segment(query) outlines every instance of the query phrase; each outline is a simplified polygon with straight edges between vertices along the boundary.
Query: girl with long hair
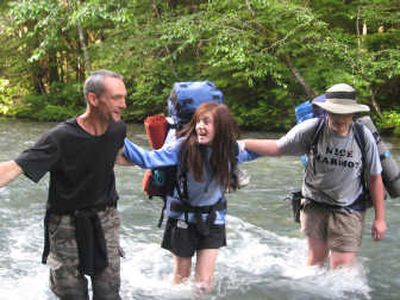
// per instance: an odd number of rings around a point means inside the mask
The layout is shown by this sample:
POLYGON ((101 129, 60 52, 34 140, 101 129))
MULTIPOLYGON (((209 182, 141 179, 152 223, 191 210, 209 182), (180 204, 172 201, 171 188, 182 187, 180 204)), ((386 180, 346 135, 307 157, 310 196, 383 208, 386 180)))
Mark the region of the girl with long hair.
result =
POLYGON ((225 191, 234 191, 238 186, 236 172, 238 163, 254 159, 258 156, 254 153, 243 149, 237 144, 238 129, 229 109, 225 104, 209 103, 203 104, 197 108, 191 120, 177 135, 176 141, 158 150, 146 151, 129 140, 125 140, 124 156, 130 162, 147 169, 169 166, 177 166, 173 185, 169 194, 166 198, 166 207, 165 212, 168 218, 161 247, 170 251, 174 256, 174 283, 182 283, 190 277, 192 264, 192 258, 196 253, 195 283, 203 291, 208 292, 212 290, 213 282, 213 275, 219 248, 226 246, 225 217, 227 209, 225 191))

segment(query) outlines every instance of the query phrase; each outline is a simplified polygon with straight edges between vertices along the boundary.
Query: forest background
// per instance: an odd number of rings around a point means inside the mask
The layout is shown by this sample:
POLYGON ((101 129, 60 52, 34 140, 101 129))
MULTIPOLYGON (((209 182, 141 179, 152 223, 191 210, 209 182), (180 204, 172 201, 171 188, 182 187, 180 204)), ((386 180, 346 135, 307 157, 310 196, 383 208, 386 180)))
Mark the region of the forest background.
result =
POLYGON ((231 107, 241 127, 247 129, 270 130, 287 130, 295 123, 294 106, 321 94, 331 85, 342 82, 350 84, 356 88, 359 102, 370 105, 376 126, 400 134, 400 1, 388 0, 353 1, 349 0, 218 0, 214 1, 142 0, 0 0, 0 115, 44 121, 59 121, 76 115, 85 108, 82 92, 82 82, 92 70, 106 68, 123 74, 128 89, 127 108, 124 115, 126 121, 141 122, 146 116, 166 111, 166 100, 175 81, 210 80, 223 90, 227 104, 231 107))

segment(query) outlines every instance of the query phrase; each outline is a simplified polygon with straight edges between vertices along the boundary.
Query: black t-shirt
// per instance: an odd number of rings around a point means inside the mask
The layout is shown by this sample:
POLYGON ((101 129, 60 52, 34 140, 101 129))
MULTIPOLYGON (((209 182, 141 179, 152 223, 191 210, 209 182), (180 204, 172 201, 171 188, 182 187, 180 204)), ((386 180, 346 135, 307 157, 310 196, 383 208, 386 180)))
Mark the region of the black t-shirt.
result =
POLYGON ((81 209, 114 204, 119 199, 115 186, 114 163, 119 149, 123 147, 123 141, 126 135, 126 125, 122 121, 111 123, 107 131, 102 136, 93 136, 89 134, 80 127, 75 119, 71 119, 60 124, 47 132, 38 140, 34 146, 21 153, 14 161, 23 169, 25 175, 35 182, 39 181, 47 171, 50 171, 50 182, 48 200, 51 211, 55 213, 70 213, 77 209, 81 209))

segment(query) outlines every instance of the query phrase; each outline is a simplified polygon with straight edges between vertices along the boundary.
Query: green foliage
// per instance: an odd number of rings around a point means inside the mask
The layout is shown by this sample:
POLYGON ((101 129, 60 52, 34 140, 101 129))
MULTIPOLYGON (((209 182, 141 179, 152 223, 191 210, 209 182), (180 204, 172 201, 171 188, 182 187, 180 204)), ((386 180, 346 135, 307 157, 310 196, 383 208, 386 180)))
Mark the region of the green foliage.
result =
POLYGON ((83 88, 81 83, 66 84, 58 82, 55 82, 50 86, 49 93, 47 96, 47 103, 61 106, 65 106, 74 109, 81 109, 85 104, 84 98, 82 90, 83 88))
POLYGON ((377 106, 372 102, 375 98, 377 105, 389 110, 394 100, 400 96, 398 92, 393 95, 393 85, 399 85, 400 67, 399 62, 400 40, 400 3, 396 1, 385 0, 365 1, 340 1, 324 0, 322 1, 313 1, 311 6, 317 14, 321 16, 333 29, 331 36, 341 41, 346 45, 345 52, 349 53, 349 59, 345 60, 348 66, 339 66, 340 72, 346 71, 350 76, 348 82, 354 85, 359 92, 360 99, 367 104, 377 106))
POLYGON ((54 83, 50 89, 51 93, 42 95, 29 95, 24 98, 24 102, 16 106, 15 111, 15 116, 21 118, 33 119, 41 121, 59 121, 76 116, 78 112, 82 112, 85 106, 84 102, 82 98, 81 86, 76 84, 70 85, 66 85, 58 83, 54 83))
POLYGON ((15 109, 16 105, 21 102, 21 98, 28 92, 19 85, 12 86, 9 81, 0 77, 0 115, 4 115, 13 116, 15 113, 15 109))
POLYGON ((394 111, 396 110, 389 110, 391 111, 386 111, 382 114, 381 118, 377 119, 376 122, 377 127, 385 131, 392 130, 396 135, 400 136, 400 110, 394 111))
POLYGON ((11 96, 12 96, 11 92, 13 92, 11 90, 7 88, 9 84, 9 82, 8 80, 0 79, 0 114, 3 115, 7 114, 9 112, 10 108, 13 104, 11 96))
MULTIPOLYGON (((57 105, 47 104, 39 110, 36 108, 37 102, 34 106, 24 106, 20 107, 14 115, 19 118, 30 119, 41 121, 58 121, 67 119, 76 116, 76 112, 68 108, 61 106, 57 105)), ((31 101, 34 99, 30 99, 31 101)), ((37 101, 40 102, 42 101, 37 101)))
POLYGON ((363 1, 320 0, 316 1, 292 0, 230 0, 212 1, 200 0, 190 1, 160 0, 149 1, 137 0, 25 0, 21 1, 8 1, 10 6, 0 5, 0 42, 5 46, 0 49, 0 56, 5 58, 0 65, 0 71, 9 82, 9 92, 15 86, 27 88, 32 96, 12 107, 1 100, 9 113, 36 116, 35 109, 41 111, 40 119, 47 115, 59 118, 79 112, 83 107, 80 86, 87 75, 88 59, 93 69, 108 68, 124 74, 128 92, 128 108, 123 116, 127 120, 142 121, 146 116, 165 111, 167 98, 174 81, 212 80, 224 91, 226 100, 242 127, 275 130, 287 129, 294 124, 293 109, 300 102, 322 93, 331 85, 340 82, 352 84, 357 90, 359 101, 386 112, 392 110, 400 96, 400 5, 398 1, 383 0, 363 1))
POLYGON ((250 98, 246 99, 246 94, 241 94, 242 98, 247 100, 240 103, 232 102, 231 107, 236 113, 238 123, 243 127, 250 129, 263 129, 271 131, 282 130, 282 128, 288 129, 295 123, 294 112, 294 104, 287 105, 288 94, 277 88, 276 89, 263 93, 261 99, 252 99, 252 94, 249 88, 249 93, 247 94, 250 98), (268 99, 275 99, 272 101, 268 101, 268 99), (283 111, 282 107, 287 107, 283 111), (250 105, 251 101, 255 104, 250 105))

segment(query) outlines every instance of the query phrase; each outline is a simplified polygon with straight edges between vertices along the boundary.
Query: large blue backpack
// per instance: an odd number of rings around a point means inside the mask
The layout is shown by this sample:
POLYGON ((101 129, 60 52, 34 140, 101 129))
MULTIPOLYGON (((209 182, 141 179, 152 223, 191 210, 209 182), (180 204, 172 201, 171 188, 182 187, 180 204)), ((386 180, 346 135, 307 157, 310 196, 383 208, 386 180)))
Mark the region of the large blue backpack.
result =
POLYGON ((224 99, 223 93, 217 88, 213 82, 209 81, 193 81, 191 82, 178 82, 174 84, 171 94, 168 99, 168 111, 169 115, 173 120, 175 125, 179 129, 188 122, 189 122, 195 110, 203 103, 210 102, 222 103, 224 99))

